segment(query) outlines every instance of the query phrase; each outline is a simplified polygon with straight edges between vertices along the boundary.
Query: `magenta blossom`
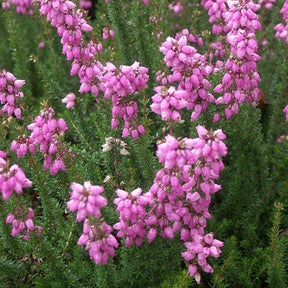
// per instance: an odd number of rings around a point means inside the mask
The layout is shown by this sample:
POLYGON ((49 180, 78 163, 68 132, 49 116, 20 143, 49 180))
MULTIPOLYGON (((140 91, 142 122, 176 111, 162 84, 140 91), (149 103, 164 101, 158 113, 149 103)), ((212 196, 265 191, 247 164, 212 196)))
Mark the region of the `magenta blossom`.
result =
POLYGON ((0 191, 2 194, 4 200, 8 200, 14 191, 19 194, 23 192, 23 188, 30 187, 32 186, 32 181, 31 181, 27 178, 26 177, 22 169, 16 164, 14 164, 10 167, 9 168, 9 164, 4 158, 6 157, 2 152, 2 156, 5 156, 5 157, 0 157, 0 191))
POLYGON ((4 70, 0 70, 0 102, 3 106, 0 111, 0 115, 7 113, 9 117, 13 115, 17 118, 21 118, 21 110, 18 104, 19 100, 24 97, 24 93, 20 91, 20 88, 26 83, 24 82, 26 81, 17 79, 13 74, 4 70))
POLYGON ((104 190, 103 186, 91 185, 90 181, 85 181, 83 185, 74 182, 70 185, 72 190, 70 199, 67 203, 68 208, 72 211, 77 211, 77 215, 76 220, 81 221, 85 219, 88 215, 92 215, 96 217, 100 217, 101 213, 100 209, 107 205, 107 199, 101 195, 100 195, 104 190))
POLYGON ((43 229, 39 226, 34 227, 33 217, 34 219, 34 213, 33 209, 29 206, 26 216, 24 211, 17 211, 14 213, 9 213, 9 214, 6 219, 6 224, 8 224, 12 223, 13 226, 11 234, 14 237, 23 232, 26 234, 23 237, 24 240, 28 240, 35 229, 36 227, 37 231, 37 234, 40 235, 43 229))
POLYGON ((95 224, 91 220, 85 219, 83 227, 83 233, 79 239, 77 243, 79 246, 84 245, 89 252, 90 259, 92 259, 98 264, 102 263, 107 265, 109 256, 114 257, 115 255, 115 249, 119 245, 115 237, 111 234, 113 229, 103 221, 96 221, 95 224))
POLYGON ((120 215, 120 222, 116 223, 113 228, 120 231, 117 234, 118 237, 126 237, 126 246, 129 247, 135 242, 137 246, 142 245, 142 239, 146 237, 145 222, 146 212, 145 207, 150 201, 150 199, 146 197, 141 195, 142 191, 140 187, 129 193, 120 189, 115 190, 118 197, 114 199, 114 202, 117 206, 117 210, 120 215))
POLYGON ((62 99, 62 103, 65 103, 66 105, 66 109, 69 109, 75 106, 75 102, 76 96, 74 93, 70 93, 68 94, 67 94, 65 98, 62 99))

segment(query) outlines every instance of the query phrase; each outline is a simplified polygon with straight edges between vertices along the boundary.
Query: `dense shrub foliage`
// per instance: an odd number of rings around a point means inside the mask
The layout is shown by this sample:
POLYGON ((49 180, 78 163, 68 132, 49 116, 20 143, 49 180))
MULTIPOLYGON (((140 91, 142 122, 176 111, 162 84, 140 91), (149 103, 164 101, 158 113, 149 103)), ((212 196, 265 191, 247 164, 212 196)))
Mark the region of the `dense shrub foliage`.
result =
POLYGON ((200 1, 136 0, 2 0, 0 14, 0 222, 0 287, 97 287, 101 288, 146 287, 287 287, 287 217, 288 119, 288 65, 288 15, 286 2, 271 0, 248 1, 204 0, 200 1))

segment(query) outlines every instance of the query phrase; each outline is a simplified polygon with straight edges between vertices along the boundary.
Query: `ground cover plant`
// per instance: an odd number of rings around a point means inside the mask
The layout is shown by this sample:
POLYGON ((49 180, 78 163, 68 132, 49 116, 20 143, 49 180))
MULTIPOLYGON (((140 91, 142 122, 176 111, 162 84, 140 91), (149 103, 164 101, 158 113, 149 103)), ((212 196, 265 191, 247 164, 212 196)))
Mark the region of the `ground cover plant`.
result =
POLYGON ((0 138, 0 287, 7 287, 220 287, 287 287, 287 207, 288 89, 288 32, 287 3, 283 1, 193 0, 170 1, 150 0, 92 0, 2 0, 0 14, 0 138))

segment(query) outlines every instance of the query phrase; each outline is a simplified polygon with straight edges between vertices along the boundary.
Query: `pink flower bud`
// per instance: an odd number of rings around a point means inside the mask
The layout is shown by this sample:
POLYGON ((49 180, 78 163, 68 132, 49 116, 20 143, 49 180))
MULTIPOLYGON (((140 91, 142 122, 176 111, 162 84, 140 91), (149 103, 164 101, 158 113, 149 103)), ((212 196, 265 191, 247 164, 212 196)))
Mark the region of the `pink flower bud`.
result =
POLYGON ((147 239, 149 243, 153 242, 153 241, 155 238, 157 234, 157 230, 155 228, 151 228, 148 232, 147 235, 147 239))
POLYGON ((64 119, 63 118, 59 118, 57 121, 57 125, 62 131, 66 131, 68 128, 64 119))
POLYGON ((99 92, 98 87, 96 85, 92 85, 91 88, 91 92, 96 98, 98 96, 99 92))
POLYGON ((115 32, 114 30, 110 29, 109 32, 111 38, 114 38, 115 32))
POLYGON ((14 111, 14 115, 15 115, 17 119, 21 118, 21 112, 20 108, 16 108, 14 111))
POLYGON ((32 219, 27 219, 25 222, 26 225, 29 230, 33 231, 34 229, 34 224, 32 219))
POLYGON ((127 199, 128 195, 129 195, 129 193, 123 190, 119 189, 118 190, 117 188, 116 193, 120 199, 124 200, 127 199))
POLYGON ((174 233, 172 227, 169 226, 165 228, 164 231, 165 235, 171 239, 174 238, 174 233))
POLYGON ((196 265, 192 265, 192 264, 188 266, 188 269, 190 276, 193 276, 191 277, 195 276, 195 275, 197 271, 197 266, 196 265))
POLYGON ((133 139, 136 140, 138 139, 138 135, 139 135, 137 130, 135 129, 133 129, 131 133, 133 139))
POLYGON ((25 84, 25 80, 15 80, 14 84, 15 86, 15 87, 19 88, 23 86, 25 84))
POLYGON ((129 129, 125 128, 124 128, 122 132, 122 137, 125 138, 129 136, 130 134, 130 133, 129 129))
POLYGON ((86 23, 82 23, 81 26, 81 30, 84 31, 89 32, 87 31, 92 31, 93 29, 90 25, 86 23))
POLYGON ((15 218, 13 214, 11 213, 9 213, 6 219, 6 224, 8 224, 12 223, 12 222, 14 219, 15 218))
POLYGON ((6 72, 5 76, 8 81, 15 81, 16 79, 16 78, 12 73, 8 72, 6 72))
POLYGON ((102 32, 102 36, 103 40, 107 40, 109 37, 109 33, 106 27, 104 27, 102 32))

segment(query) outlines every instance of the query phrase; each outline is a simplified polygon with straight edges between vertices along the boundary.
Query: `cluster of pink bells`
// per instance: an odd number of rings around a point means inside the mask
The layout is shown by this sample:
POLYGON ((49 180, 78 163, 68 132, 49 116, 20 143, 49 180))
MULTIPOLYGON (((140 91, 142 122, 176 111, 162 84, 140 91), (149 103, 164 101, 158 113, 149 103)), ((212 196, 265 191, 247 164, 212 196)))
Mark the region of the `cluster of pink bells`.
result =
MULTIPOLYGON (((7 157, 6 152, 0 151, 0 190, 5 201, 9 199, 14 191, 18 194, 23 192, 23 188, 30 187, 32 186, 32 182, 28 179, 26 177, 22 169, 16 164, 10 166, 8 161, 4 159, 7 157)), ((19 205, 17 209, 14 213, 9 213, 6 219, 6 224, 12 223, 13 225, 11 236, 15 236, 22 232, 24 233, 23 239, 28 240, 30 237, 30 235, 35 229, 33 221, 34 215, 33 209, 30 207, 27 209, 19 205)), ((36 226, 39 235, 42 230, 40 226, 36 226)))
MULTIPOLYGON (((145 238, 151 243, 158 233, 165 238, 173 238, 178 232, 187 250, 181 254, 188 265, 190 274, 200 283, 199 265, 204 272, 213 272, 212 268, 207 262, 207 256, 218 257, 223 243, 213 237, 213 233, 205 234, 206 220, 211 217, 208 210, 211 200, 211 195, 222 188, 214 182, 224 168, 221 157, 226 155, 227 149, 222 140, 226 138, 221 130, 209 131, 198 124, 197 128, 198 138, 192 139, 188 138, 176 139, 172 134, 172 129, 157 149, 157 156, 163 167, 158 171, 148 192, 144 193, 140 187, 130 193, 119 188, 116 192, 117 196, 114 200, 119 216, 119 222, 112 227, 101 219, 101 209, 109 203, 101 194, 105 189, 101 186, 93 186, 88 180, 84 184, 72 183, 70 200, 67 204, 70 211, 77 211, 76 221, 84 221, 82 236, 79 238, 78 245, 85 245, 91 258, 97 263, 107 263, 109 256, 113 257, 119 241, 112 234, 113 229, 118 230, 117 237, 125 237, 127 248, 134 244, 140 246, 145 238)), ((222 41, 211 43, 209 52, 201 55, 194 46, 203 46, 202 38, 192 34, 186 29, 174 37, 168 37, 159 49, 164 55, 164 61, 170 72, 158 71, 156 80, 161 84, 154 88, 156 94, 152 96, 151 110, 157 114, 173 128, 173 124, 182 120, 181 109, 191 110, 191 121, 195 120, 205 111, 211 102, 224 108, 224 113, 218 112, 214 115, 214 122, 218 121, 224 114, 227 119, 237 112, 241 103, 255 104, 259 94, 258 82, 260 81, 256 63, 260 58, 255 33, 261 26, 255 11, 262 6, 271 10, 275 1, 262 1, 259 5, 249 1, 202 0, 201 5, 207 9, 214 34, 225 35, 225 48, 222 41), (212 89, 209 76, 220 71, 223 77, 220 83, 212 89), (215 98, 211 91, 221 95, 215 98)), ((82 10, 77 10, 74 2, 67 0, 36 0, 40 5, 40 11, 57 30, 63 49, 68 61, 72 61, 71 76, 78 74, 80 81, 80 93, 91 93, 96 97, 96 101, 102 101, 98 90, 103 91, 104 99, 111 99, 113 104, 111 123, 112 129, 116 129, 123 120, 122 137, 132 136, 134 140, 145 133, 145 129, 138 119, 138 106, 134 96, 141 93, 149 80, 148 69, 136 62, 130 66, 122 65, 118 68, 112 63, 101 63, 99 56, 102 50, 102 44, 93 40, 86 42, 82 39, 82 33, 91 31, 92 27, 88 23, 82 10)), ((44 170, 50 169, 51 176, 66 168, 64 159, 75 157, 60 138, 67 129, 64 119, 56 119, 54 110, 50 107, 44 107, 33 123, 27 126, 27 130, 32 131, 30 135, 22 134, 11 143, 11 151, 16 151, 18 159, 29 153, 35 154, 39 150, 44 160, 44 170)), ((5 153, 0 150, 0 190, 4 200, 9 200, 14 190, 18 195, 25 188, 33 185, 16 163, 10 167, 5 153)), ((5 70, 0 72, 0 101, 3 106, 0 113, 21 118, 21 111, 17 103, 24 94, 18 90, 26 83, 5 70)), ((19 207, 15 212, 8 215, 6 222, 13 224, 12 236, 24 232, 24 239, 28 239, 35 229, 33 221, 34 215, 32 208, 19 207)), ((5 0, 1 6, 5 9, 9 9, 11 5, 16 5, 18 13, 33 15, 32 0, 5 0)), ((278 24, 275 28, 277 37, 281 37, 288 43, 288 25, 278 24)), ((75 93, 70 93, 62 100, 68 110, 75 105, 76 97, 75 93)), ((183 5, 179 2, 168 5, 177 14, 183 12, 183 5)), ((114 37, 113 29, 103 28, 103 40, 114 37)), ((286 1, 281 11, 284 20, 288 22, 286 1)), ((92 3, 88 1, 81 1, 81 7, 88 9, 92 3)), ((288 116, 288 106, 283 110, 288 116)), ((42 227, 37 226, 39 235, 42 227)), ((143 1, 145 5, 149 5, 149 1, 143 1)))
MULTIPOLYGON (((226 156, 227 148, 221 140, 227 138, 220 129, 215 131, 207 131, 203 126, 197 126, 198 138, 193 139, 185 138, 178 140, 171 135, 167 135, 164 142, 158 145, 157 155, 163 166, 157 173, 149 191, 143 194, 140 187, 130 193, 121 189, 115 190, 118 198, 113 199, 120 216, 119 222, 113 225, 114 230, 119 230, 116 237, 125 238, 127 248, 135 243, 138 247, 142 245, 143 239, 147 237, 149 243, 153 241, 158 233, 164 238, 174 238, 176 233, 180 231, 181 239, 188 250, 181 254, 189 266, 190 274, 200 280, 200 275, 197 269, 197 264, 206 272, 213 272, 212 268, 207 262, 206 257, 219 257, 223 243, 213 237, 213 232, 205 235, 206 219, 211 217, 208 210, 211 200, 211 194, 220 190, 221 186, 214 183, 214 179, 218 179, 220 171, 225 169, 220 156, 226 156)), ((108 203, 107 199, 100 194, 105 190, 102 186, 94 186, 87 180, 83 185, 73 182, 71 186, 72 191, 70 201, 66 204, 71 211, 77 211, 76 221, 84 221, 83 233, 79 240, 77 245, 85 245, 91 258, 97 263, 107 263, 109 255, 113 257, 118 246, 118 242, 112 234, 113 229, 101 219, 101 208, 105 207, 108 203)))

